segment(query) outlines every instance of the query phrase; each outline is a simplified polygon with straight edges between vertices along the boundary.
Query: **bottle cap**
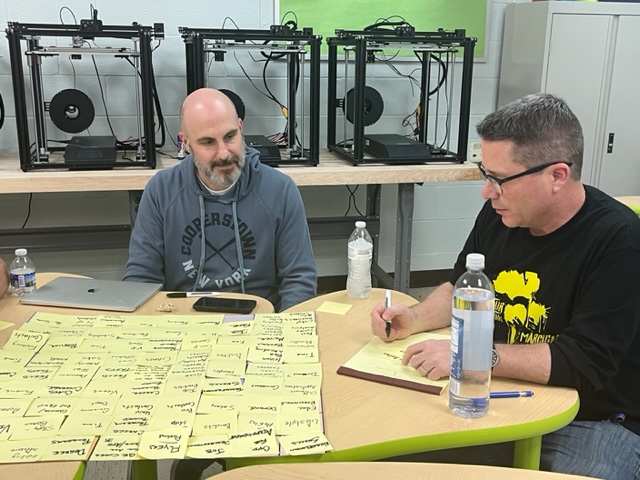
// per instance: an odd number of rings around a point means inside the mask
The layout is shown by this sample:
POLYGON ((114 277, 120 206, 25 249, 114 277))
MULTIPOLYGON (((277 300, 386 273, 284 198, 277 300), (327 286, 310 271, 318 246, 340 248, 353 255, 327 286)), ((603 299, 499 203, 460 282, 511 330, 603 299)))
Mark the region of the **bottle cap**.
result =
POLYGON ((27 255, 27 249, 23 248, 19 248, 15 250, 15 255, 18 256, 23 256, 27 255))
POLYGON ((355 224, 356 227, 359 228, 365 228, 366 226, 366 222, 362 221, 356 221, 355 224))
POLYGON ((484 269, 485 263, 485 259, 483 254, 475 253, 471 253, 467 255, 466 262, 466 267, 472 269, 476 270, 480 270, 484 269))

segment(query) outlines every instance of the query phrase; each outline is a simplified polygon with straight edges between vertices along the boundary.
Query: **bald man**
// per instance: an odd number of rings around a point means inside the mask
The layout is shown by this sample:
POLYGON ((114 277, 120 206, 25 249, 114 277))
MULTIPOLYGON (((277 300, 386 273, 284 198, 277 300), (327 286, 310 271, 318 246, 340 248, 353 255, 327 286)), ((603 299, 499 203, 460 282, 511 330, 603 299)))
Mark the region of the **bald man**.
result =
POLYGON ((175 167, 159 171, 148 183, 144 191, 131 237, 124 280, 162 283, 165 290, 194 291, 226 291, 253 294, 267 299, 279 311, 316 296, 316 270, 303 203, 297 187, 289 177, 259 161, 259 152, 245 145, 242 133, 242 120, 238 118, 234 105, 225 94, 214 89, 202 88, 191 93, 184 101, 181 110, 181 139, 190 154, 175 167))

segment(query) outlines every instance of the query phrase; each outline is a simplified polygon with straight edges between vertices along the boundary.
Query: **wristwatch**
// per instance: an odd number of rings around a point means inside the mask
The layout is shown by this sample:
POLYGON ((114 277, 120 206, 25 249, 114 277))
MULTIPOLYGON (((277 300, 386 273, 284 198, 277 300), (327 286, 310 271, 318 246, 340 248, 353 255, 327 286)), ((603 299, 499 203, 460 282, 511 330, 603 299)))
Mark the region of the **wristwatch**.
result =
POLYGON ((492 355, 491 361, 491 365, 492 371, 499 361, 499 355, 496 349, 495 348, 495 344, 494 344, 491 351, 492 355))

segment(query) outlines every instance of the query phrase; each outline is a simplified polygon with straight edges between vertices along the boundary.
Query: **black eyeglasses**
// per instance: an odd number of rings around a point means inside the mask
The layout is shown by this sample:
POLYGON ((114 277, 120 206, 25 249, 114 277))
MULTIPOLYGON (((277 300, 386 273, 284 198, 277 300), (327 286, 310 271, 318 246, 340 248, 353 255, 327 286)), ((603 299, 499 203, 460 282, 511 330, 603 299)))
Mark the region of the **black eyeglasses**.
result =
POLYGON ((502 185, 507 182, 524 176, 539 172, 553 165, 563 163, 571 167, 574 162, 565 162, 557 161, 536 166, 514 175, 503 178, 499 178, 486 172, 481 162, 477 163, 479 169, 483 180, 488 181, 491 183, 499 194, 503 193, 502 185))

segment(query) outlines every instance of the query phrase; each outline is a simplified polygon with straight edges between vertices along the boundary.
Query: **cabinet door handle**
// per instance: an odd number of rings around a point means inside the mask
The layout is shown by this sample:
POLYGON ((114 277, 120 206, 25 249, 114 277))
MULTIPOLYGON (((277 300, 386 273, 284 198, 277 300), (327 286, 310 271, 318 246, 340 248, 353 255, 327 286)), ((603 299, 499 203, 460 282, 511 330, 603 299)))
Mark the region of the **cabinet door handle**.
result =
POLYGON ((609 133, 608 137, 607 152, 609 154, 611 154, 613 151, 614 139, 614 133, 609 133))

